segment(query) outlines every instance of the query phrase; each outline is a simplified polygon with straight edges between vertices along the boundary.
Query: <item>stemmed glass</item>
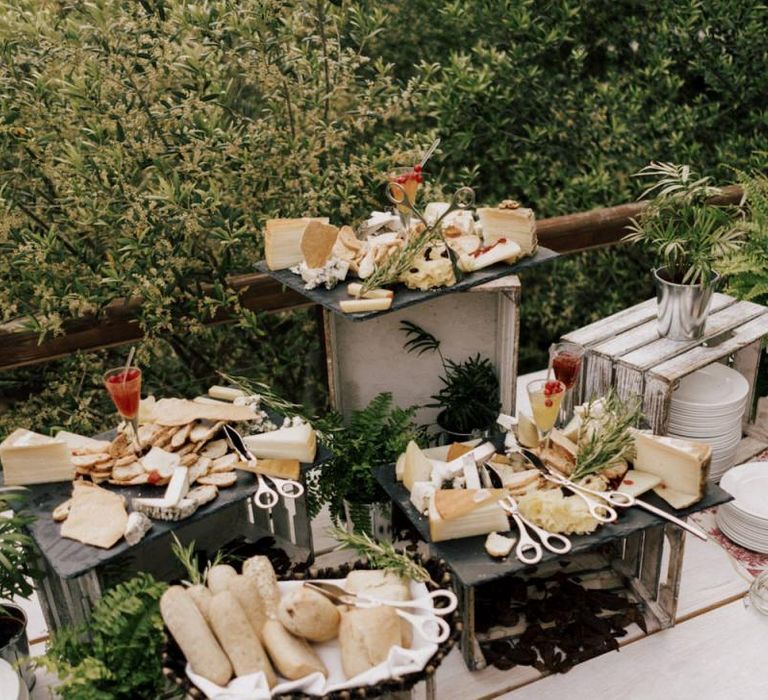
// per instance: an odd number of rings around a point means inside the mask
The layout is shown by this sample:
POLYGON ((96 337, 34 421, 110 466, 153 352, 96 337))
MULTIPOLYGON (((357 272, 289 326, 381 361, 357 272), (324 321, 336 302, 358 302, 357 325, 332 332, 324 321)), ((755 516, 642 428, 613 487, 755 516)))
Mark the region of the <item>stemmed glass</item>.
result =
POLYGON ((580 374, 584 352, 584 347, 568 342, 559 342, 550 346, 550 364, 556 379, 562 382, 566 388, 566 394, 562 403, 559 419, 559 425, 565 425, 570 418, 573 411, 573 388, 577 382, 580 374))
POLYGON ((559 380, 543 379, 528 383, 527 390, 534 420, 545 441, 545 446, 549 447, 550 434, 555 424, 566 389, 565 384, 559 380))
POLYGON ((104 375, 104 384, 120 416, 132 425, 134 442, 137 452, 141 453, 141 446, 139 441, 138 430, 139 426, 138 422, 141 391, 142 372, 139 368, 122 366, 108 370, 104 375))
MULTIPOLYGON (((413 167, 398 167, 391 170, 387 175, 387 179, 389 183, 395 183, 401 186, 411 203, 415 205, 417 192, 423 180, 422 165, 417 165, 413 167)), ((403 229, 404 235, 407 235, 410 228, 412 213, 412 209, 407 206, 398 204, 396 207, 403 229)), ((390 188, 390 192, 394 198, 402 200, 397 194, 397 188, 390 188)))

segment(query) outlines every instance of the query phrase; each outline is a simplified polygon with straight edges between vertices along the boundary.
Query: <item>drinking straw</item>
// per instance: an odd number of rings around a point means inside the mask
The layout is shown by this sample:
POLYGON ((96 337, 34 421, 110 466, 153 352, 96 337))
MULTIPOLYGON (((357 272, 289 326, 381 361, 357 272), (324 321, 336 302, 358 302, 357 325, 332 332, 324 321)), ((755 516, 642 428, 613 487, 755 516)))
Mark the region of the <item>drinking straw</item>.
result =
POLYGON ((439 145, 441 141, 440 137, 437 137, 431 145, 426 152, 419 165, 422 169, 426 163, 439 145))
POLYGON ((132 346, 126 363, 123 375, 123 384, 125 384, 127 380, 129 370, 135 354, 136 348, 135 346, 132 346))

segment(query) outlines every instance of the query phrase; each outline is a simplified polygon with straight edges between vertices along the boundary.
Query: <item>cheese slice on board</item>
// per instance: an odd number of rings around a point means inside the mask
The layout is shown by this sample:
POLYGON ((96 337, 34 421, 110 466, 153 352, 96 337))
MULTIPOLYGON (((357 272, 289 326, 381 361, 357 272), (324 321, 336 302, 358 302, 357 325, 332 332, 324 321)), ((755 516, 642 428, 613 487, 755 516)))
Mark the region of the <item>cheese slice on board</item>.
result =
POLYGON ((430 502, 429 509, 430 539, 434 542, 486 534, 495 531, 505 531, 509 529, 509 522, 505 512, 497 502, 505 495, 503 490, 482 489, 478 490, 452 489, 436 491, 430 502))
POLYGON ((300 242, 300 247, 304 261, 308 268, 316 269, 324 267, 330 257, 338 235, 338 227, 313 221, 304 228, 300 242))
POLYGON ((405 454, 403 477, 403 484, 410 492, 415 482, 422 481, 430 481, 433 465, 414 441, 410 441, 408 445, 405 454))
POLYGON ((402 482, 405 468, 405 453, 401 453, 396 462, 395 468, 396 480, 402 482))
POLYGON ((154 421, 158 424, 164 426, 180 426, 185 425, 195 420, 208 420, 216 422, 222 421, 233 422, 254 420, 257 416, 251 407, 228 404, 206 404, 184 399, 172 398, 165 398, 157 401, 153 409, 154 421))
POLYGON ((12 433, 0 444, 0 461, 2 462, 5 485, 10 486, 71 481, 75 475, 75 467, 72 461, 71 449, 66 442, 24 429, 19 428, 12 433))
POLYGON ((316 433, 309 423, 244 437, 244 443, 254 457, 262 459, 296 459, 304 463, 312 463, 315 458, 317 447, 316 433))
POLYGON ((637 497, 659 485, 663 479, 660 476, 634 469, 627 472, 617 490, 632 496, 637 497))
POLYGON ((341 300, 339 303, 341 310, 345 313, 356 313, 387 310, 392 306, 393 297, 382 297, 369 299, 365 298, 357 299, 341 300))
POLYGON ((305 217, 290 219, 271 219, 266 222, 264 238, 264 246, 266 263, 270 270, 278 270, 287 268, 300 263, 303 258, 301 247, 301 239, 307 227, 313 220, 325 224, 329 223, 328 218, 315 218, 305 217))
POLYGON ((462 456, 463 473, 466 489, 481 489, 481 483, 477 464, 470 454, 462 456))
POLYGON ((472 451, 473 447, 465 444, 459 443, 452 443, 449 447, 448 452, 446 456, 446 461, 450 462, 472 451))
POLYGON ((525 447, 530 448, 535 448, 539 446, 540 442, 540 435, 537 427, 531 417, 521 411, 518 415, 518 442, 525 447))
MULTIPOLYGON (((258 473, 279 478, 297 481, 300 477, 300 463, 298 459, 257 459, 255 470, 258 473)), ((239 468, 238 464, 235 468, 239 468)))
POLYGON ((55 437, 56 441, 62 441, 66 443, 73 452, 80 454, 96 454, 108 452, 111 442, 109 441, 99 440, 63 430, 57 433, 55 437))
POLYGON ((423 514, 428 512, 429 502, 436 490, 435 485, 428 481, 418 481, 413 484, 410 496, 411 502, 419 513, 423 514))
POLYGON ((62 537, 79 541, 84 544, 109 549, 121 539, 126 528, 128 517, 122 497, 92 484, 87 485, 83 482, 75 482, 69 515, 62 525, 61 532, 62 537))
POLYGON ((662 482, 653 490, 675 508, 686 507, 702 498, 706 490, 707 479, 712 451, 710 445, 634 431, 636 456, 632 465, 637 469, 660 477, 662 482))
POLYGON ((503 209, 495 207, 478 208, 476 212, 482 227, 484 241, 486 245, 490 244, 501 238, 506 238, 515 242, 519 245, 525 254, 531 254, 537 247, 536 225, 534 211, 528 208, 520 207, 513 209, 503 209))

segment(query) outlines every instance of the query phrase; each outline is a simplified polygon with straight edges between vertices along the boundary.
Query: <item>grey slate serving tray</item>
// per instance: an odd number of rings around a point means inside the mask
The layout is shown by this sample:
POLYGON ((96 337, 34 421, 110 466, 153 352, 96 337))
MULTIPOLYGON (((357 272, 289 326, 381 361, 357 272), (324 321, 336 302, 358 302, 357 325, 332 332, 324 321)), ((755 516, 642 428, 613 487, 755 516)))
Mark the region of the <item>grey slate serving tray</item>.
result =
MULTIPOLYGON (((527 567, 512 554, 503 560, 493 559, 484 550, 485 535, 429 544, 435 555, 445 560, 464 585, 471 586, 485 583, 523 571, 527 567)), ((623 538, 652 526, 664 525, 667 521, 638 507, 619 510, 619 517, 616 522, 603 525, 592 534, 571 536, 572 550, 568 555, 557 555, 544 550, 542 563, 590 550, 604 543, 623 538)), ((410 501, 408 491, 395 477, 395 465, 385 465, 376 469, 376 478, 396 505, 400 508, 426 542, 430 542, 428 519, 417 511, 410 501)), ((733 500, 731 496, 717 485, 709 484, 704 498, 689 508, 676 511, 654 494, 643 494, 642 499, 682 519, 693 513, 733 500)), ((516 530, 511 534, 516 537, 516 530)))
MULTIPOLYGON (((33 515, 36 519, 28 528, 40 551, 59 576, 66 579, 77 577, 93 569, 107 564, 129 553, 135 553, 152 542, 166 537, 176 529, 204 519, 233 504, 245 500, 255 493, 258 486, 256 476, 248 472, 237 471, 237 483, 231 487, 219 490, 218 498, 200 507, 191 517, 178 521, 152 520, 153 526, 137 545, 130 547, 123 538, 114 546, 107 550, 60 537, 61 524, 52 520, 52 509, 69 498, 72 490, 71 482, 32 485, 28 487, 28 498, 18 507, 33 515)), ((100 486, 111 491, 125 496, 129 504, 133 497, 160 497, 164 491, 164 487, 143 486, 119 487, 105 483, 100 486)), ((301 464, 303 473, 327 460, 331 455, 324 447, 319 446, 314 464, 301 464)), ((99 439, 111 439, 114 433, 95 436, 99 439)))
POLYGON ((534 255, 526 258, 514 265, 498 264, 473 273, 467 274, 462 281, 452 286, 425 291, 411 290, 400 284, 393 287, 395 293, 392 305, 389 310, 349 314, 342 312, 339 304, 341 300, 350 298, 345 291, 349 281, 357 281, 356 277, 348 279, 331 290, 327 290, 323 287, 311 290, 305 289, 303 279, 287 269, 274 271, 268 269, 265 261, 259 261, 256 265, 257 270, 269 275, 279 282, 303 295, 311 301, 344 317, 357 321, 362 321, 431 299, 435 297, 462 291, 518 272, 551 260, 559 256, 556 252, 540 246, 534 255))

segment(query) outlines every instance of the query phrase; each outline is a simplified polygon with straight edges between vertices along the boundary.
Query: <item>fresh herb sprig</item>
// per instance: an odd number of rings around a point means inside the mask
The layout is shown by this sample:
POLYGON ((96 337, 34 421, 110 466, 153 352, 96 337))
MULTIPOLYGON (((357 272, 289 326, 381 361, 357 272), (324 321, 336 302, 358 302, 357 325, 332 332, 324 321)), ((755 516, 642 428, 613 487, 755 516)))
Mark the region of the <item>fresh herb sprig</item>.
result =
POLYGON ((612 388, 602 400, 602 416, 594 416, 595 402, 591 401, 588 405, 579 431, 579 447, 576 458, 576 467, 570 477, 574 480, 580 480, 591 474, 598 472, 616 462, 631 456, 634 446, 634 439, 630 429, 637 426, 642 416, 640 400, 636 396, 623 402, 612 388), (586 440, 581 440, 585 430, 591 430, 586 440))
POLYGON ((206 585, 208 574, 211 568, 224 562, 226 558, 222 551, 218 551, 212 560, 208 562, 204 569, 201 571, 199 565, 197 556, 195 553, 195 543, 194 539, 186 548, 175 535, 173 533, 171 547, 172 552, 185 569, 187 579, 183 582, 193 585, 206 585))
POLYGON ((331 528, 328 533, 341 544, 337 549, 350 549, 365 557, 374 568, 388 570, 402 577, 419 582, 433 582, 429 573, 424 567, 418 564, 410 557, 406 553, 398 551, 393 544, 386 542, 377 542, 364 532, 349 532, 341 528, 331 528))

